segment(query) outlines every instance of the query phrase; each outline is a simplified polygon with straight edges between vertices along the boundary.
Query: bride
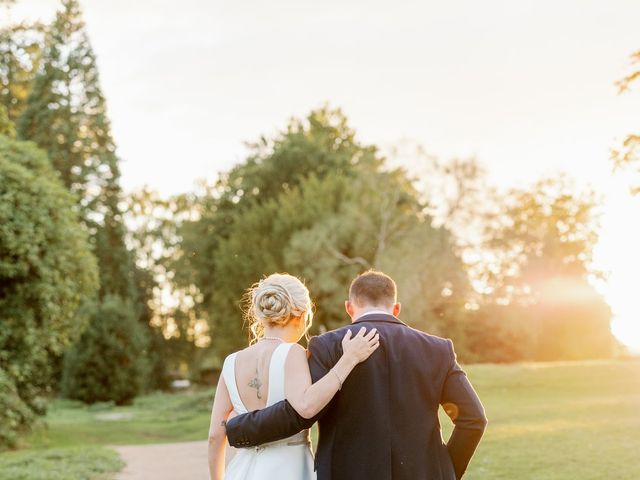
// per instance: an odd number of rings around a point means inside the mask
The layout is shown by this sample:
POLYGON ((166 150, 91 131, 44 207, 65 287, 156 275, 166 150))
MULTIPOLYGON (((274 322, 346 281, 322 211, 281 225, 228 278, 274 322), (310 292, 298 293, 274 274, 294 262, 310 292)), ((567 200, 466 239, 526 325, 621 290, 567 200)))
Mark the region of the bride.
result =
POLYGON ((283 440, 248 449, 240 449, 229 463, 225 473, 225 448, 226 444, 225 421, 232 414, 239 414, 263 408, 286 399, 302 417, 311 418, 321 411, 341 387, 342 383, 357 364, 367 359, 379 347, 379 337, 374 328, 367 333, 363 327, 353 338, 348 331, 342 342, 343 355, 334 367, 319 381, 312 384, 305 349, 297 343, 311 326, 313 312, 308 290, 298 278, 287 274, 272 274, 247 290, 248 307, 246 311, 253 336, 250 346, 226 357, 216 391, 210 424, 208 455, 211 480, 263 480, 277 478, 281 480, 314 480, 315 476, 308 430, 283 440))

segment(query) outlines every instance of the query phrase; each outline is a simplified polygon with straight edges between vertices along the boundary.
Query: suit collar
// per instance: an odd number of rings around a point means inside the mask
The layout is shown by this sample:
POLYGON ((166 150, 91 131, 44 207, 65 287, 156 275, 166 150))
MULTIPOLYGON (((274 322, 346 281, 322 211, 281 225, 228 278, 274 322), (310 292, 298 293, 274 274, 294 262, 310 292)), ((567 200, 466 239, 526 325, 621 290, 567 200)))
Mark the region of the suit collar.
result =
POLYGON ((354 324, 365 322, 381 322, 394 323, 398 324, 407 325, 396 317, 392 315, 387 313, 375 312, 366 313, 351 323, 354 324))

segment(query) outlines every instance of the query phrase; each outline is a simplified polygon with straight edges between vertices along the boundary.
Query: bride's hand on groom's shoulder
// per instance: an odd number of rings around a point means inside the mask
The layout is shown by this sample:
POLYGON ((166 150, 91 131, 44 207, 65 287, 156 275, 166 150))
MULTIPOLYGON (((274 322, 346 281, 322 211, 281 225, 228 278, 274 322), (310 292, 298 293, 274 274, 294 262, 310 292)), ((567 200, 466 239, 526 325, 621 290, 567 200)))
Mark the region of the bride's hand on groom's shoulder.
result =
POLYGON ((348 329, 342 341, 343 352, 345 356, 351 357, 357 363, 363 362, 365 360, 379 347, 379 334, 375 328, 372 329, 367 332, 365 327, 362 327, 354 337, 350 329, 349 331, 348 329))

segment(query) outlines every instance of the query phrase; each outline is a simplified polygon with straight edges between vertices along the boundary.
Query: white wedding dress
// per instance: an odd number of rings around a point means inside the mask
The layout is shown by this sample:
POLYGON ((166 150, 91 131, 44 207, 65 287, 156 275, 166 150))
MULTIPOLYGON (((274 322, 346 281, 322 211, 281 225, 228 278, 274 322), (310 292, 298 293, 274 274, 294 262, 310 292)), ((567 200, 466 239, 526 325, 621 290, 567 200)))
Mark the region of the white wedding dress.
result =
MULTIPOLYGON (((239 449, 228 465, 225 474, 224 480, 317 480, 314 470, 308 430, 304 431, 285 439, 256 447, 239 449)), ((290 349, 293 344, 289 343, 281 343, 272 354, 269 367, 269 377, 267 401, 267 407, 285 399, 285 362, 290 349)), ((235 369, 237 352, 230 355, 225 359, 222 372, 236 414, 248 413, 241 399, 236 382, 235 369)))

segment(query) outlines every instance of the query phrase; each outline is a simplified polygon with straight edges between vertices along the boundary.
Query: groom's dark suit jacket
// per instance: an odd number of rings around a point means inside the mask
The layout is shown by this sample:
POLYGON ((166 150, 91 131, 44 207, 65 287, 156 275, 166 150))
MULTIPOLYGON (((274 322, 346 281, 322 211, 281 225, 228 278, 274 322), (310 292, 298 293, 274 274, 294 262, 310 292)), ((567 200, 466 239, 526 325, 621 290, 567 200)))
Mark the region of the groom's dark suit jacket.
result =
POLYGON ((461 478, 480 440, 487 422, 482 404, 456 359, 452 342, 411 328, 392 315, 373 313, 363 316, 352 324, 311 339, 309 343, 311 375, 314 383, 328 373, 342 355, 341 342, 348 328, 355 334, 364 325, 368 330, 375 327, 380 332, 380 346, 368 360, 356 366, 330 404, 314 419, 306 420, 298 415, 288 402, 284 401, 267 408, 238 416, 228 422, 227 433, 230 444, 237 447, 249 447, 288 437, 311 425, 318 419, 320 432, 315 461, 319 480, 453 480, 461 478), (439 404, 452 417, 455 427, 447 444, 443 443, 438 416, 439 404))

